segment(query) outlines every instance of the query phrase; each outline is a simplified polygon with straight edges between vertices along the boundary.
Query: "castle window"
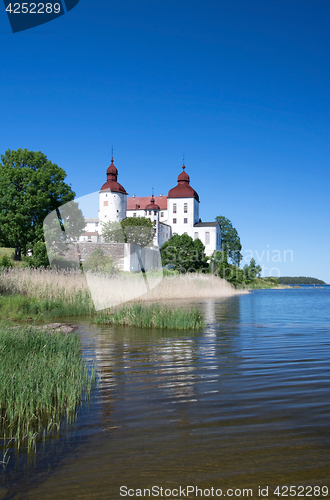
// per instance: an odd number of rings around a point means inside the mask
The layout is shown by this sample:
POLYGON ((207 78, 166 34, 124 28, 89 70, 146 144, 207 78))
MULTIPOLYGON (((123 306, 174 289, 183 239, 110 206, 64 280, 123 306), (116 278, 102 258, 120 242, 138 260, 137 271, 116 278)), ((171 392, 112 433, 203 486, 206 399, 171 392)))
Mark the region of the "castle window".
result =
POLYGON ((163 217, 164 217, 164 212, 161 212, 160 216, 163 217))
POLYGON ((95 227, 98 227, 98 223, 95 223, 95 227))
POLYGON ((133 213, 133 217, 136 217, 138 215, 135 213, 133 213))
POLYGON ((187 213, 188 211, 188 203, 184 203, 184 213, 187 213))
POLYGON ((157 216, 157 211, 154 211, 154 215, 157 216))
POLYGON ((188 219, 186 218, 184 218, 184 223, 187 224, 188 223, 188 219))
POLYGON ((151 215, 152 211, 150 209, 149 211, 149 215, 151 215))
POLYGON ((108 206, 108 201, 104 201, 103 205, 106 206, 108 206))
POLYGON ((198 232, 194 232, 194 240, 198 239, 199 237, 199 233, 198 232))
POLYGON ((155 227, 157 222, 155 221, 154 221, 154 222, 155 227))
POLYGON ((176 224, 177 220, 176 218, 173 218, 173 224, 176 224))
POLYGON ((173 205, 173 213, 177 213, 177 205, 175 202, 173 205))
POLYGON ((210 244, 210 234, 211 233, 207 232, 205 234, 205 244, 210 244))
POLYGON ((147 210, 145 210, 145 215, 147 215, 147 210))

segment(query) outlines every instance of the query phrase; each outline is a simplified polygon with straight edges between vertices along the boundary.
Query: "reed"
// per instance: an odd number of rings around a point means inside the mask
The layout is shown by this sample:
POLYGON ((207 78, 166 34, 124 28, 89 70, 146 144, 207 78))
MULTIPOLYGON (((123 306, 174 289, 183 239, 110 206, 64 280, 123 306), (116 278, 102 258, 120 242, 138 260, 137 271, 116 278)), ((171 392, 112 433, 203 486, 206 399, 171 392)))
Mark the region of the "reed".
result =
POLYGON ((163 277, 162 270, 147 273, 149 287, 146 287, 144 277, 139 273, 121 273, 111 277, 99 274, 84 275, 80 270, 65 271, 61 270, 20 268, 11 268, 0 271, 0 317, 12 321, 20 321, 29 319, 39 321, 67 316, 89 316, 93 322, 104 322, 162 328, 198 328, 201 324, 201 319, 196 319, 196 310, 183 311, 170 309, 164 306, 128 307, 123 307, 122 312, 113 308, 125 303, 135 304, 146 303, 153 304, 170 300, 226 297, 247 292, 237 290, 224 280, 215 276, 194 273, 185 275, 170 275, 163 277), (95 313, 95 310, 107 310, 111 307, 111 312, 95 313))
POLYGON ((140 304, 133 304, 130 306, 124 306, 122 308, 99 313, 94 316, 93 322, 104 324, 111 324, 133 326, 145 328, 153 328, 186 329, 195 329, 203 327, 203 316, 197 308, 189 309, 173 309, 156 304, 153 304, 148 306, 140 304))
POLYGON ((28 319, 35 319, 41 321, 56 317, 88 315, 94 311, 94 305, 85 278, 84 274, 79 271, 64 271, 26 268, 24 269, 14 269, 4 269, 0 274, 0 314, 1 318, 13 321, 20 321, 28 319))
POLYGON ((2 328, 0 332, 0 392, 1 410, 0 435, 3 442, 3 464, 8 460, 10 452, 18 450, 23 446, 30 452, 35 450, 38 438, 59 429, 64 417, 69 421, 74 418, 77 407, 82 400, 89 395, 95 376, 94 369, 90 371, 82 358, 79 338, 77 334, 71 332, 69 335, 31 328, 6 329, 2 328))
POLYGON ((78 291, 75 296, 64 298, 37 298, 20 295, 10 295, 0 296, 0 315, 1 319, 14 322, 27 320, 46 321, 52 318, 60 318, 66 316, 86 316, 94 311, 94 307, 89 295, 78 291))

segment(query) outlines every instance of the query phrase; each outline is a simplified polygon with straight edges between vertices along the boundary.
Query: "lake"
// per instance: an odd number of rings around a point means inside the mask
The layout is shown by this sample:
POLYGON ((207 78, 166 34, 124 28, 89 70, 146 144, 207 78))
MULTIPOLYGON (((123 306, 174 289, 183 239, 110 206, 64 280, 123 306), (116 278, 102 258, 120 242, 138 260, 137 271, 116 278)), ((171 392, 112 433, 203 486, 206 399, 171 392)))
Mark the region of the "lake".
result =
MULTIPOLYGON (((278 290, 258 290, 249 294, 224 299, 195 302, 204 312, 207 324, 205 330, 198 333, 98 326, 82 323, 79 329, 86 358, 96 360, 100 379, 91 401, 80 409, 75 424, 69 428, 63 427, 60 439, 50 439, 38 452, 34 465, 11 465, 3 475, 0 490, 0 499, 120 499, 130 492, 137 499, 140 489, 148 489, 165 498, 187 498, 187 486, 200 488, 199 498, 226 496, 250 496, 244 489, 251 489, 253 498, 266 496, 268 486, 268 499, 291 495, 283 486, 297 486, 290 491, 306 498, 321 498, 327 496, 324 487, 330 484, 330 287, 306 287, 278 290), (281 496, 273 494, 278 485, 281 496)), ((182 301, 182 308, 192 304, 182 301)), ((195 489, 188 498, 195 498, 195 489)))

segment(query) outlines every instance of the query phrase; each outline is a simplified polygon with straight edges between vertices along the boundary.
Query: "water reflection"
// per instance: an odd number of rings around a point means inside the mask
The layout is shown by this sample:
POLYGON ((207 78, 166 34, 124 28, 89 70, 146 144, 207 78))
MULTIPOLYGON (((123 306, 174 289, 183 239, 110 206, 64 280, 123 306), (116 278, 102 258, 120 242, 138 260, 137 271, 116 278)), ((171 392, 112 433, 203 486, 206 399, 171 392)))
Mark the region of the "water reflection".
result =
POLYGON ((329 393, 329 330, 330 292, 317 297, 318 305, 315 296, 304 297, 304 315, 298 297, 292 292, 281 294, 261 291, 255 294, 217 301, 201 301, 196 303, 205 313, 207 326, 204 332, 187 332, 146 330, 120 327, 100 327, 84 325, 81 332, 84 343, 94 350, 101 379, 86 425, 77 420, 77 432, 82 438, 74 451, 66 450, 61 462, 52 474, 36 485, 30 484, 30 498, 37 499, 77 498, 118 499, 120 486, 147 488, 155 484, 172 487, 190 484, 205 488, 252 487, 256 498, 258 485, 309 484, 327 484, 330 470, 329 393))

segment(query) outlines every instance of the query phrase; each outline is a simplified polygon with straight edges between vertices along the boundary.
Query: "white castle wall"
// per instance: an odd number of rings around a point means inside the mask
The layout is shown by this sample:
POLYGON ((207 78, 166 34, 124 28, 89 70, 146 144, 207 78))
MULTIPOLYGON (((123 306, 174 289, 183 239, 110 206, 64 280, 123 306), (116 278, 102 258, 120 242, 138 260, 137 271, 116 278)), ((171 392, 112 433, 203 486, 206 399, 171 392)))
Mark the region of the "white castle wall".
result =
MULTIPOLYGON (((101 222, 105 223, 111 221, 111 222, 115 221, 119 222, 126 217, 127 195, 121 193, 113 192, 109 190, 100 191, 99 202, 99 218, 101 222)), ((102 224, 100 229, 102 230, 102 224)))
POLYGON ((180 235, 186 233, 190 236, 193 237, 194 230, 193 226, 199 219, 199 203, 193 198, 168 198, 168 223, 172 228, 172 234, 176 233, 180 235), (187 205, 187 213, 184 212, 184 208, 185 202, 187 205), (174 205, 176 205, 176 214, 174 211, 174 205), (176 219, 176 223, 172 221, 176 219), (187 219, 186 223, 183 221, 187 219))

